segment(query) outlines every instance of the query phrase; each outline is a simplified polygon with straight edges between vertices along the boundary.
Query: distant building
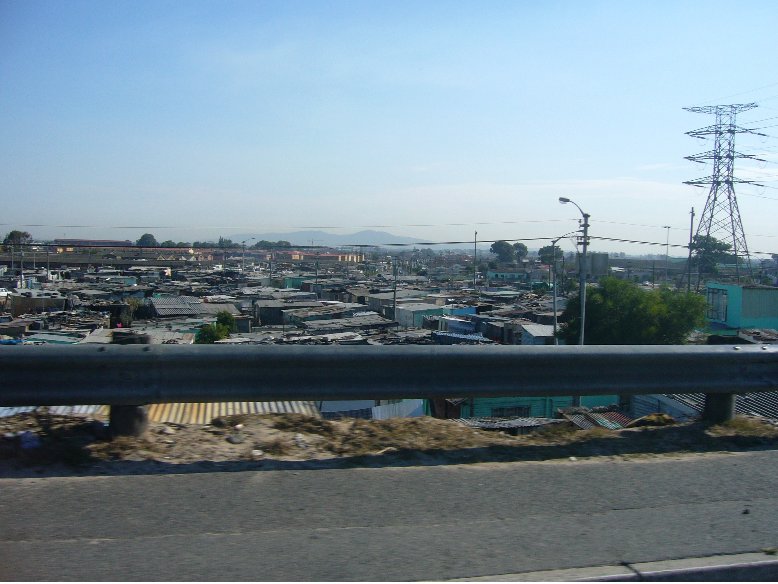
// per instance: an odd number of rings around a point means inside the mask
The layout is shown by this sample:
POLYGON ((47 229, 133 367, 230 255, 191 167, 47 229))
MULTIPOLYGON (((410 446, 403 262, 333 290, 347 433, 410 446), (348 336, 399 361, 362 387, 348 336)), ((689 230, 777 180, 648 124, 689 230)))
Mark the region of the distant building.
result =
POLYGON ((553 345, 554 343, 553 325, 539 324, 520 324, 519 328, 521 332, 521 345, 553 345))
POLYGON ((409 303, 402 305, 398 305, 395 317, 395 319, 401 327, 408 328, 421 328, 423 324, 423 320, 424 316, 447 314, 445 308, 437 305, 426 303, 409 303))
POLYGON ((101 240, 79 239, 56 239, 52 241, 56 248, 56 253, 71 253, 80 247, 118 247, 122 248, 129 247, 135 247, 134 241, 126 240, 101 240))

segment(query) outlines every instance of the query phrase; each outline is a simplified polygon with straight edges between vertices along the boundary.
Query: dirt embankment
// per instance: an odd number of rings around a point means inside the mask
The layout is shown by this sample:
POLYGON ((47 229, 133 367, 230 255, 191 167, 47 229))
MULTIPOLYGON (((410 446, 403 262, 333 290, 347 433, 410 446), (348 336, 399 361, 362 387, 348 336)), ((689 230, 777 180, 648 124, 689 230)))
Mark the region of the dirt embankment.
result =
POLYGON ((210 465, 229 464, 232 469, 411 465, 519 461, 567 461, 591 458, 630 459, 778 448, 778 427, 760 419, 742 418, 715 427, 698 423, 655 426, 668 420, 647 421, 649 425, 621 430, 594 429, 582 431, 562 423, 523 437, 472 429, 453 421, 428 418, 400 418, 382 421, 350 419, 330 421, 295 414, 241 415, 214 419, 210 425, 151 424, 145 438, 121 437, 111 440, 105 422, 77 417, 50 415, 43 411, 0 419, 0 477, 35 472, 42 474, 52 467, 80 472, 120 473, 129 472, 200 470, 210 465))

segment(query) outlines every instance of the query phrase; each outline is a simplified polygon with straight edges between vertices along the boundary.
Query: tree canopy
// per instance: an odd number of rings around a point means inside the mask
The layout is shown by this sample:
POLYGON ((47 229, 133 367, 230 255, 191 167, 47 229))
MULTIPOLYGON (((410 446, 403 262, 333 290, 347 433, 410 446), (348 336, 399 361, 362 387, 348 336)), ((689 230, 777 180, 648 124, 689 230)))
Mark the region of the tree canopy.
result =
POLYGON ((6 236, 3 241, 3 245, 8 246, 17 246, 23 244, 29 243, 32 238, 31 234, 25 231, 15 230, 11 230, 6 236))
POLYGON ((155 247, 159 245, 154 235, 149 233, 145 233, 137 240, 136 245, 140 247, 155 247))
POLYGON ((258 240, 252 247, 256 249, 270 249, 280 247, 291 247, 291 243, 289 241, 281 240, 274 242, 266 240, 258 240))
POLYGON ((516 251, 512 245, 506 241, 500 241, 493 242, 489 250, 498 257, 498 261, 504 263, 510 263, 514 261, 516 253, 516 251))
MULTIPOLYGON (((706 305, 704 297, 693 293, 677 292, 665 287, 652 290, 644 290, 634 283, 613 278, 603 278, 598 287, 587 290, 585 333, 586 344, 595 345, 661 345, 684 344, 690 332, 704 324, 706 305)), ((569 344, 575 344, 579 336, 580 326, 580 302, 577 297, 570 299, 562 317, 565 322, 560 329, 559 336, 569 344)))
POLYGON ((236 322, 234 316, 230 312, 226 311, 221 311, 216 314, 216 319, 217 324, 225 327, 231 332, 235 332, 236 328, 236 322))
POLYGON ((212 344, 219 340, 229 337, 231 331, 225 326, 218 323, 211 324, 202 326, 197 332, 195 336, 195 344, 212 344))
POLYGON ((550 265, 554 260, 554 256, 558 260, 562 259, 563 255, 561 250, 558 246, 552 245, 548 245, 540 248, 538 252, 539 258, 542 263, 550 265))
POLYGON ((516 259, 520 261, 525 258, 528 254, 528 249, 526 245, 520 242, 515 242, 512 247, 513 247, 516 259))
POLYGON ((707 273, 712 274, 717 273, 716 264, 722 262, 735 261, 734 257, 731 253, 731 245, 725 242, 710 236, 695 235, 692 240, 692 252, 694 260, 701 274, 707 273))

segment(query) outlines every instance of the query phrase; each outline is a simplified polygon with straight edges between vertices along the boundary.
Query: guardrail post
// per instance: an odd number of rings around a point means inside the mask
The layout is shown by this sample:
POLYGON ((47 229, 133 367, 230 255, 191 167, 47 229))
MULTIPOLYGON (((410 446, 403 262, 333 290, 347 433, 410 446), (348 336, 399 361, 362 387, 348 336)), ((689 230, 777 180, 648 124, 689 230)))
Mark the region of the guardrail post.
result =
MULTIPOLYGON (((126 436, 141 437, 146 431, 148 427, 148 411, 146 405, 110 405, 109 410, 109 428, 111 437, 126 436)), ((131 344, 150 344, 150 335, 139 334, 131 330, 115 329, 112 335, 112 344, 126 345, 131 344)))
POLYGON ((704 421, 717 424, 728 421, 733 419, 735 415, 735 393, 710 393, 705 395, 705 403, 702 417, 704 421))
POLYGON ((110 406, 109 419, 109 428, 112 437, 121 436, 130 436, 139 437, 143 435, 148 427, 148 412, 146 406, 120 406, 115 405, 110 406))

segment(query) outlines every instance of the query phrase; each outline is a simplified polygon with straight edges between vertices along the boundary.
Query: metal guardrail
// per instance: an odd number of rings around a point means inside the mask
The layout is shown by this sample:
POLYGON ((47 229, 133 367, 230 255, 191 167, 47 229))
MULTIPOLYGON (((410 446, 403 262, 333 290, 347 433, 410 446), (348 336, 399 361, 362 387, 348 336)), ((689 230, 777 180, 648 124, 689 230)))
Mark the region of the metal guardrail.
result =
POLYGON ((178 402, 374 399, 453 397, 593 395, 603 394, 704 393, 726 400, 738 393, 778 390, 778 346, 365 346, 77 345, 73 346, 11 346, 0 349, 0 406, 103 404, 114 406, 178 402))

